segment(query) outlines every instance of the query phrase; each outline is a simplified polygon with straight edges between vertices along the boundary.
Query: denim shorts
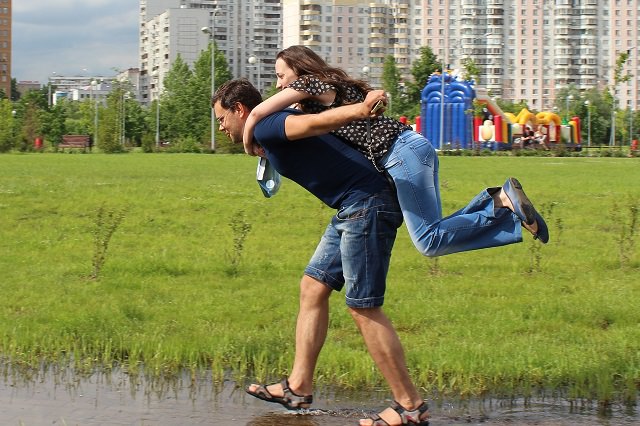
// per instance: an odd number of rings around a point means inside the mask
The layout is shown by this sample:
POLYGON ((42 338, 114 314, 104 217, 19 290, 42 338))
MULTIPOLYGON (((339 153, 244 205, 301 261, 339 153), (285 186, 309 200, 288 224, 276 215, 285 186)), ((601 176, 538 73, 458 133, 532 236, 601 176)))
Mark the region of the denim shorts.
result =
POLYGON ((324 283, 338 292, 346 285, 346 304, 353 308, 369 308, 383 305, 386 286, 386 277, 389 267, 391 253, 398 227, 402 224, 402 214, 394 191, 389 189, 348 206, 341 207, 333 217, 308 265, 305 269, 305 274, 324 283))

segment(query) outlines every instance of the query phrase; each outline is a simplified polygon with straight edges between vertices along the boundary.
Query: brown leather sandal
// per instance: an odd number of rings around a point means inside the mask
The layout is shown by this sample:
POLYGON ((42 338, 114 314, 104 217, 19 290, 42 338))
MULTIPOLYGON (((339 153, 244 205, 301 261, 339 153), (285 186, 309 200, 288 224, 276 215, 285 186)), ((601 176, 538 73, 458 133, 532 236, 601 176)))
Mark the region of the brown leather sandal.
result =
MULTIPOLYGON (((423 402, 420 406, 413 410, 407 410, 398 403, 395 400, 391 407, 400 417, 401 421, 401 425, 408 425, 429 426, 429 421, 426 419, 420 419, 423 414, 428 412, 428 405, 423 402)), ((378 414, 374 414, 371 418, 373 421, 372 426, 390 426, 388 422, 381 418, 378 414)))
POLYGON ((245 390, 248 394, 264 401, 269 402, 279 403, 289 410, 297 410, 309 408, 310 405, 313 401, 313 395, 304 395, 304 396, 295 394, 289 387, 288 379, 284 378, 280 383, 283 390, 283 396, 281 397, 271 395, 267 389, 267 385, 258 385, 258 387, 255 391, 251 391, 248 387, 245 390))

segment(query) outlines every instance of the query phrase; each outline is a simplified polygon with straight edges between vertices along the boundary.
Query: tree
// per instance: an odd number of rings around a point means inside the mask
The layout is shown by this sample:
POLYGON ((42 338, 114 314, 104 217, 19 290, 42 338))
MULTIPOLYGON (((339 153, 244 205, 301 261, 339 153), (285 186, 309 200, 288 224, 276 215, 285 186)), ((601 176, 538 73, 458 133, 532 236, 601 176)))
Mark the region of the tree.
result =
POLYGON ((203 50, 194 64, 192 77, 191 81, 193 116, 195 120, 194 124, 197 126, 191 135, 195 137, 202 142, 211 141, 211 128, 210 123, 211 107, 210 103, 211 97, 211 54, 213 49, 214 54, 215 76, 215 87, 217 88, 232 77, 224 54, 218 50, 215 44, 209 44, 208 50, 203 50))
POLYGON ((592 144, 597 145, 607 144, 609 138, 611 121, 610 123, 612 101, 612 97, 609 90, 602 92, 596 88, 591 88, 582 93, 582 97, 575 105, 576 109, 574 111, 575 115, 582 117, 582 126, 583 140, 586 141, 588 137, 588 120, 590 117, 591 137, 592 144), (587 99, 589 102, 588 108, 584 103, 587 99))
POLYGON ((14 144, 14 127, 13 106, 11 102, 7 99, 0 99, 0 152, 6 152, 11 150, 14 144))
POLYGON ((521 110, 525 109, 529 109, 528 104, 522 100, 517 102, 513 102, 508 100, 496 99, 496 103, 504 112, 508 112, 517 115, 521 110))
POLYGON ((50 110, 44 112, 43 117, 42 131, 46 141, 49 141, 52 145, 56 146, 62 141, 62 137, 66 132, 66 104, 71 103, 66 101, 60 101, 50 110))
POLYGON ((148 122, 146 118, 147 113, 135 99, 125 97, 125 138, 130 141, 133 146, 140 146, 142 141, 143 135, 149 131, 148 122))
POLYGON ((575 106, 582 101, 580 101, 582 95, 579 88, 574 84, 570 84, 570 85, 559 90, 558 90, 555 101, 555 106, 562 119, 569 118, 575 114, 575 106))
MULTIPOLYGON (((163 134, 173 142, 177 142, 182 138, 200 143, 210 140, 211 116, 210 96, 211 90, 211 49, 214 49, 215 84, 217 88, 232 77, 224 54, 216 49, 214 45, 210 45, 209 49, 203 50, 195 62, 193 72, 179 56, 164 80, 164 91, 161 96, 160 104, 163 128, 163 134)), ((223 135, 218 133, 221 140, 226 140, 223 135)))
MULTIPOLYGON (((619 123, 624 119, 623 114, 615 114, 618 108, 616 104, 616 95, 618 86, 620 83, 624 83, 630 80, 633 76, 629 72, 623 73, 623 70, 631 52, 629 50, 620 53, 617 58, 614 69, 614 81, 612 89, 613 92, 611 114, 611 123, 610 140, 609 145, 614 146, 618 134, 623 132, 619 131, 624 127, 623 123, 619 123)), ((622 139, 620 144, 622 146, 622 139)))
POLYGON ((16 101, 19 100, 20 96, 20 94, 17 89, 17 80, 14 78, 12 78, 11 81, 11 94, 10 96, 12 101, 16 101))
POLYGON ((382 82, 383 90, 389 95, 389 104, 387 110, 387 115, 397 115, 396 112, 403 109, 402 100, 400 96, 401 93, 399 89, 401 80, 401 75, 396 65, 394 57, 392 55, 388 55, 384 58, 382 77, 382 82))
POLYGON ((410 102, 419 104, 421 99, 421 94, 431 75, 435 72, 440 69, 440 65, 438 61, 437 57, 429 46, 420 48, 420 58, 413 63, 411 71, 413 78, 413 82, 409 82, 407 86, 407 95, 410 101, 410 102))
POLYGON ((473 58, 467 57, 462 60, 462 64, 464 71, 462 77, 465 80, 470 80, 474 81, 477 86, 480 82, 480 76, 481 70, 475 62, 473 58))
POLYGON ((123 111, 125 103, 126 86, 120 82, 112 85, 113 89, 106 98, 106 107, 101 110, 100 123, 99 121, 100 135, 98 143, 98 147, 106 153, 115 153, 122 152, 124 149, 122 142, 123 122, 123 111))
POLYGON ((146 132, 142 137, 141 144, 144 152, 154 152, 155 142, 156 125, 160 124, 159 133, 159 139, 160 141, 164 140, 164 135, 162 131, 162 120, 157 121, 158 117, 157 115, 159 106, 159 100, 155 98, 144 111, 145 115, 144 116, 146 132))
POLYGON ((181 136, 185 136, 189 134, 190 120, 190 109, 191 101, 190 96, 191 92, 188 87, 192 74, 188 66, 182 59, 179 54, 164 80, 164 89, 161 95, 161 101, 160 105, 166 137, 171 141, 176 140, 181 136))
MULTIPOLYGON (((203 50, 193 65, 193 72, 190 79, 189 86, 191 102, 191 108, 192 124, 188 136, 192 136, 201 143, 204 143, 211 140, 210 131, 210 119, 211 111, 210 107, 211 91, 211 49, 212 45, 210 42, 208 50, 203 50)), ((219 81, 217 74, 215 79, 219 81)))
POLYGON ((22 151, 32 150, 34 142, 37 137, 42 137, 44 133, 42 125, 46 119, 45 115, 48 109, 47 92, 42 90, 28 91, 19 101, 15 103, 16 117, 16 126, 17 138, 14 142, 14 147, 22 151))

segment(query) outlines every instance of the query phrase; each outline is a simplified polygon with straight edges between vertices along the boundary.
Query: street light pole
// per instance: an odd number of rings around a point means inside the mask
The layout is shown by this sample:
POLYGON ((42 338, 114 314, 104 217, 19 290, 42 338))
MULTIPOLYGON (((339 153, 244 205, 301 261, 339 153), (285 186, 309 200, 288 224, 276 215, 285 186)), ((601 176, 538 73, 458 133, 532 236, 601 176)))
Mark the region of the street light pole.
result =
POLYGON ((612 126, 611 124, 610 147, 616 146, 615 145, 615 140, 616 122, 615 124, 616 118, 616 90, 614 86, 614 88, 612 100, 612 109, 611 118, 612 126))
POLYGON ((160 146, 159 123, 160 125, 160 101, 159 86, 159 82, 160 78, 158 70, 155 70, 152 74, 156 93, 155 97, 156 105, 156 119, 155 144, 157 151, 160 146))
POLYGON ((631 148, 633 137, 633 111, 630 106, 629 109, 629 145, 631 148))
POLYGON ((248 63, 252 65, 253 66, 255 66, 257 75, 257 88, 260 93, 261 91, 261 82, 260 67, 260 63, 259 59, 255 56, 251 55, 248 59, 248 63))
POLYGON ((567 122, 568 125, 569 121, 570 115, 569 110, 569 103, 572 99, 573 101, 573 96, 570 94, 568 94, 566 98, 566 114, 565 118, 567 122))
MULTIPOLYGON (((218 11, 219 10, 215 10, 210 12, 210 16, 211 20, 210 27, 203 27, 201 30, 202 32, 210 35, 211 67, 211 99, 215 93, 215 39, 214 35, 215 29, 215 17, 218 11)), ((215 113, 213 108, 210 104, 211 113, 210 117, 211 123, 211 152, 215 152, 216 147, 215 138, 215 113)))
POLYGON ((98 107, 97 84, 98 84, 96 80, 92 80, 90 84, 91 84, 94 99, 94 129, 93 144, 97 146, 98 144, 98 107))
POLYGON ((122 98, 122 103, 121 110, 122 114, 121 135, 121 145, 124 147, 126 139, 126 133, 125 129, 126 123, 126 104, 125 104, 127 96, 124 90, 123 89, 122 98))
POLYGON ((588 118, 588 147, 592 146, 591 145, 591 121, 590 102, 589 100, 585 100, 584 104, 585 104, 587 108, 588 118))
POLYGON ((16 110, 12 110, 11 113, 12 113, 11 128, 11 132, 12 142, 16 142, 15 141, 16 128, 15 119, 17 112, 16 110))
MULTIPOLYGON (((635 95, 631 95, 629 102, 629 145, 631 148, 633 137, 632 133, 633 129, 633 125, 632 123, 633 117, 633 102, 636 97, 635 95)), ((632 53, 638 46, 635 45, 627 49, 628 56, 627 61, 632 53)), ((634 89, 631 77, 628 81, 630 86, 630 89, 634 89)), ((633 93, 633 90, 630 90, 630 93, 633 93)), ((621 144, 622 146, 622 141, 621 144)))
POLYGON ((362 67, 362 73, 365 81, 369 82, 369 77, 370 67, 366 65, 362 67))

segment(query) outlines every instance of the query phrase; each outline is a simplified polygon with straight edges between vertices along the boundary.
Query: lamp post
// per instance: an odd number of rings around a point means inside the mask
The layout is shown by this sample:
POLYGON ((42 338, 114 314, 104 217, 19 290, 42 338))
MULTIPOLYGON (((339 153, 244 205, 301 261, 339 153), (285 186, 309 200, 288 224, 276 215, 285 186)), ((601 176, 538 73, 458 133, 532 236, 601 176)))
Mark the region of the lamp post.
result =
MULTIPOLYGON (((210 27, 202 27, 201 31, 206 34, 209 34, 210 38, 211 60, 211 68, 210 72, 211 76, 211 99, 215 93, 215 40, 214 36, 215 26, 215 17, 218 11, 219 10, 215 10, 210 13, 211 23, 210 27)), ((215 152, 216 147, 215 140, 215 113, 213 108, 211 105, 211 113, 210 117, 211 123, 211 151, 215 152)))
POLYGON ((615 140, 616 122, 615 124, 616 118, 616 109, 615 111, 616 105, 616 90, 614 86, 614 91, 612 99, 611 127, 610 144, 609 142, 610 147, 616 146, 615 145, 615 140))
POLYGON ((122 97, 122 103, 121 110, 122 114, 121 125, 121 145, 124 147, 126 140, 126 99, 128 99, 128 94, 127 92, 123 90, 122 97))
POLYGON ((365 66, 362 67, 362 72, 364 80, 368 82, 369 79, 370 67, 365 65, 365 66))
POLYGON ((258 91, 261 91, 261 83, 260 66, 260 62, 258 58, 257 57, 252 55, 248 58, 248 62, 251 66, 256 68, 257 78, 257 87, 258 91))
POLYGON ((94 104, 94 127, 93 144, 97 146, 98 142, 98 108, 97 83, 96 79, 91 81, 91 86, 94 104))
POLYGON ((160 103, 159 88, 158 90, 159 84, 159 74, 157 70, 153 72, 153 77, 156 93, 156 124, 155 141, 156 149, 159 149, 160 145, 160 103))
POLYGON ((591 145, 591 114, 590 109, 591 109, 589 100, 585 100, 585 102, 584 103, 587 108, 588 122, 588 147, 592 146, 591 145))
POLYGON ((632 146, 633 134, 633 111, 630 105, 629 110, 629 144, 630 148, 632 146))
MULTIPOLYGON (((633 137, 633 122, 632 124, 633 118, 633 102, 636 97, 635 95, 631 95, 631 97, 629 100, 629 145, 631 148, 633 137)), ((633 52, 639 46, 635 45, 627 49, 628 56, 627 61, 633 52)), ((630 88, 630 92, 633 93, 633 83, 631 78, 628 79, 630 88)), ((633 69, 633 66, 630 68, 633 69)))
POLYGON ((566 117, 567 124, 569 121, 570 114, 569 111, 569 104, 572 99, 573 101, 573 95, 569 94, 568 94, 566 98, 566 117))
POLYGON ((15 143, 15 139, 16 129, 15 119, 17 112, 16 110, 12 110, 11 113, 12 113, 11 130, 12 143, 15 143))

